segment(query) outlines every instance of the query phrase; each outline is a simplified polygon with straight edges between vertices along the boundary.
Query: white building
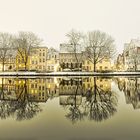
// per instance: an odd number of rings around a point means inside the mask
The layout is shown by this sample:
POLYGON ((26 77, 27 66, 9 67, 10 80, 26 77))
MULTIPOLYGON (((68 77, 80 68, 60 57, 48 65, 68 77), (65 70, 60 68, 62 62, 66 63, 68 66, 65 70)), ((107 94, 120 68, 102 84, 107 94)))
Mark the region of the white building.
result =
POLYGON ((59 60, 60 58, 59 62, 62 69, 62 70, 66 69, 75 70, 81 70, 82 68, 82 49, 80 45, 77 45, 75 49, 73 46, 74 45, 62 43, 61 45, 60 43, 60 47, 59 60))
POLYGON ((50 48, 48 51, 47 59, 46 64, 46 70, 48 71, 52 71, 50 72, 54 71, 53 72, 55 71, 59 71, 59 52, 53 48, 50 48))
POLYGON ((124 58, 125 66, 125 70, 131 71, 135 71, 140 70, 140 40, 136 39, 133 39, 129 42, 131 43, 125 43, 124 46, 124 58))

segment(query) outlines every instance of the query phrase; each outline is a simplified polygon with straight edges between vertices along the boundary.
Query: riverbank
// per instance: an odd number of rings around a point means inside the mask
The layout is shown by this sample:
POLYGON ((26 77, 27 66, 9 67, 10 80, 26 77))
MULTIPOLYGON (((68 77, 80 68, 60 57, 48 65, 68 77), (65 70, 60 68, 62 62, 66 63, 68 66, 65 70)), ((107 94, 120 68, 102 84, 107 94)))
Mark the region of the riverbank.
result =
POLYGON ((140 72, 115 72, 101 73, 97 72, 99 73, 95 72, 56 72, 44 73, 28 72, 0 72, 0 76, 140 76, 140 72))

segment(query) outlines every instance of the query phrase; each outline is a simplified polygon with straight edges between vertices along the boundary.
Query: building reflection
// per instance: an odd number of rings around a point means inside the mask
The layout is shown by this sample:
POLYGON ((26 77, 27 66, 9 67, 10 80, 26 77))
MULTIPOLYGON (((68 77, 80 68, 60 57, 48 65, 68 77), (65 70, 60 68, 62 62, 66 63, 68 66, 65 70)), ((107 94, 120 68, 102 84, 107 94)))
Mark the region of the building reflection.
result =
POLYGON ((45 103, 49 100, 56 98, 54 97, 59 97, 59 105, 66 109, 66 117, 74 123, 80 120, 86 119, 98 121, 102 121, 107 119, 114 115, 117 110, 117 98, 115 93, 111 89, 111 85, 112 79, 108 78, 90 77, 82 77, 75 78, 77 77, 69 78, 65 77, 61 78, 55 78, 48 78, 29 79, 9 78, 1 78, 0 81, 0 117, 3 119, 8 117, 15 116, 17 120, 21 120, 30 119, 37 115, 38 113, 42 111, 40 103, 45 103))
POLYGON ((33 118, 38 113, 42 110, 41 109, 38 103, 37 103, 32 100, 32 96, 29 95, 31 95, 29 92, 29 80, 25 79, 5 79, 1 78, 0 87, 1 90, 0 91, 1 94, 0 99, 1 99, 0 106, 0 117, 3 119, 5 119, 9 117, 15 116, 17 121, 18 119, 19 121, 33 118))
POLYGON ((31 119, 43 110, 40 103, 45 103, 49 100, 55 99, 57 97, 59 100, 59 105, 63 107, 65 110, 66 115, 65 115, 67 119, 71 120, 72 123, 76 123, 77 121, 87 119, 96 121, 100 122, 109 118, 114 115, 117 110, 117 102, 118 104, 117 94, 112 91, 112 82, 115 82, 121 92, 124 93, 126 102, 128 104, 132 104, 133 108, 136 109, 140 108, 140 79, 135 77, 121 78, 120 77, 111 79, 112 78, 92 77, 63 77, 59 78, 53 77, 46 78, 31 79, 15 78, 0 78, 0 118, 3 119, 14 116, 18 120, 22 120, 31 119))
POLYGON ((30 119, 37 115, 38 113, 42 111, 42 110, 39 103, 43 103, 47 102, 48 99, 52 99, 55 97, 59 96, 59 79, 55 78, 39 79, 29 79, 9 78, 0 78, 0 101, 1 99, 0 106, 0 116, 2 119, 6 119, 7 117, 16 116, 16 120, 21 120, 30 119))
POLYGON ((133 108, 135 109, 139 109, 140 107, 140 79, 138 78, 132 77, 134 78, 129 78, 125 79, 125 86, 124 90, 125 98, 127 104, 132 104, 133 108))
POLYGON ((89 118, 90 120, 101 121, 107 119, 113 115, 117 111, 116 106, 117 108, 117 99, 116 94, 111 91, 111 79, 102 78, 94 77, 87 77, 89 78, 76 79, 62 80, 60 84, 60 104, 69 109, 68 113, 66 114, 66 118, 70 119, 73 123, 77 122, 78 120, 82 120, 86 118, 89 118))

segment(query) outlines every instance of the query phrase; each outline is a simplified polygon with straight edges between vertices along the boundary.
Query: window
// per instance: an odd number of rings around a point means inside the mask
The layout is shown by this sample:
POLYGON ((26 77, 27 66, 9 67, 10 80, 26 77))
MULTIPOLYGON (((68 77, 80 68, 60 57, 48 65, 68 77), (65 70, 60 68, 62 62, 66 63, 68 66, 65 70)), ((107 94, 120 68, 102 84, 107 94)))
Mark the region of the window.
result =
POLYGON ((48 70, 50 70, 50 66, 48 66, 48 70))
POLYGON ((37 84, 35 84, 35 88, 37 88, 37 84))
POLYGON ((100 85, 101 88, 103 88, 103 85, 100 85))
POLYGON ((31 84, 31 88, 34 88, 34 84, 31 84))
POLYGON ((39 90, 41 90, 41 86, 39 86, 39 90))

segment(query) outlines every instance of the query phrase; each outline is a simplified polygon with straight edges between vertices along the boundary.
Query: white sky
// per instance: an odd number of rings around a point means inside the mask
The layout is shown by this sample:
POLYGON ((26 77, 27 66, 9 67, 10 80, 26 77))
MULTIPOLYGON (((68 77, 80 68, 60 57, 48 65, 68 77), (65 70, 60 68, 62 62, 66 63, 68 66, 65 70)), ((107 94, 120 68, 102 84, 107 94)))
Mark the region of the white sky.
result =
POLYGON ((35 32, 40 38, 44 39, 44 43, 47 47, 51 47, 58 48, 60 43, 65 42, 65 37, 66 33, 70 31, 73 28, 85 32, 91 30, 100 30, 106 32, 114 37, 118 51, 121 52, 123 48, 123 44, 130 41, 130 39, 135 38, 140 38, 140 0, 0 0, 0 31, 7 32, 30 31, 35 32))

